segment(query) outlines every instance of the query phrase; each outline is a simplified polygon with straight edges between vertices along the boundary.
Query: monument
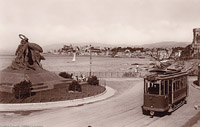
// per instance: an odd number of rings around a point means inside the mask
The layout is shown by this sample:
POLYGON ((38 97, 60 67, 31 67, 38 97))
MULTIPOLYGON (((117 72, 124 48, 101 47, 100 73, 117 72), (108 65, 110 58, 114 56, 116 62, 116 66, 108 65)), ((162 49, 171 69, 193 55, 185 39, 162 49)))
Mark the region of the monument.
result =
POLYGON ((71 79, 65 79, 53 73, 46 70, 42 68, 41 60, 45 60, 44 56, 40 55, 43 51, 43 50, 38 44, 29 42, 29 40, 25 35, 19 34, 21 41, 15 53, 16 58, 12 61, 12 64, 0 72, 0 92, 4 92, 13 93, 14 87, 15 85, 21 83, 19 82, 26 81, 31 82, 31 92, 37 92, 52 89, 57 85, 63 84, 64 83, 71 82, 71 79))

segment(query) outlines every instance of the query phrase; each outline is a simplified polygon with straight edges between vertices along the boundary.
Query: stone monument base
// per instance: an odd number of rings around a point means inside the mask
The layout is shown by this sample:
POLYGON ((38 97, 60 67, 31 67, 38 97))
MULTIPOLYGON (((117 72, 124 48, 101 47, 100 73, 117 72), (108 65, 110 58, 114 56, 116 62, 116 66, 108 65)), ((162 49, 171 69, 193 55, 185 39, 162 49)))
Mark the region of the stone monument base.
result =
POLYGON ((72 79, 66 79, 61 77, 56 74, 43 69, 37 69, 37 71, 33 70, 14 70, 8 67, 0 72, 0 92, 4 92, 13 93, 13 91, 14 85, 19 83, 22 81, 26 80, 31 82, 32 84, 31 92, 38 92, 51 89, 55 89, 53 88, 58 85, 63 85, 67 83, 71 83, 72 81, 72 79))

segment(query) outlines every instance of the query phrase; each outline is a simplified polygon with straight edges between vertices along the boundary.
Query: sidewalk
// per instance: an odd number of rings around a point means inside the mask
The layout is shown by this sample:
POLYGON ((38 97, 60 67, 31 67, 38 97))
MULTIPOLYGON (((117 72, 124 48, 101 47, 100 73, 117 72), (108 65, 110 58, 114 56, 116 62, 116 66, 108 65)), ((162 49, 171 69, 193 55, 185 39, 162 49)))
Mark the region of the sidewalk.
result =
POLYGON ((67 107, 71 107, 78 106, 95 102, 101 101, 107 99, 111 97, 115 94, 115 90, 110 87, 106 86, 106 91, 98 95, 90 97, 79 99, 63 101, 52 102, 40 103, 32 103, 16 104, 0 104, 0 111, 23 111, 38 110, 53 109, 67 107))

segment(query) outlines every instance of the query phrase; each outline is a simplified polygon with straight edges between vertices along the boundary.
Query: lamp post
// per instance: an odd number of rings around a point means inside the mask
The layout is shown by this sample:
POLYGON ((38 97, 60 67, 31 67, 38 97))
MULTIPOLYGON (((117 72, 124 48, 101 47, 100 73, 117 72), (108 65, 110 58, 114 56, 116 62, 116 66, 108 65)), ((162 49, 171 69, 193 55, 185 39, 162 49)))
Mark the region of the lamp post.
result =
POLYGON ((197 48, 198 50, 197 58, 198 60, 198 66, 199 64, 199 44, 197 48))
POLYGON ((91 44, 90 46, 90 71, 89 75, 91 78, 91 67, 92 61, 91 48, 91 44))

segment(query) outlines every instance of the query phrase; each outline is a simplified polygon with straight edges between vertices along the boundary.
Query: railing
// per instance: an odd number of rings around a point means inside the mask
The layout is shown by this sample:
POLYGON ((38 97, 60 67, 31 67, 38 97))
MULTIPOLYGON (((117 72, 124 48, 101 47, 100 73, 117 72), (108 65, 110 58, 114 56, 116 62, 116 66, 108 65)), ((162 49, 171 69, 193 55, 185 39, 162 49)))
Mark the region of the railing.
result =
MULTIPOLYGON (((140 72, 91 72, 91 75, 97 76, 99 78, 124 78, 128 77, 132 78, 137 77, 142 77, 145 75, 140 72)), ((66 73, 73 74, 73 76, 76 76, 81 77, 81 75, 85 75, 83 76, 88 77, 90 76, 90 72, 81 72, 73 71, 75 72, 70 71, 66 71, 66 73)), ((58 72, 54 72, 58 74, 60 73, 58 72)))
POLYGON ((105 79, 101 79, 100 77, 99 81, 99 85, 103 86, 104 88, 106 85, 106 80, 105 79))

